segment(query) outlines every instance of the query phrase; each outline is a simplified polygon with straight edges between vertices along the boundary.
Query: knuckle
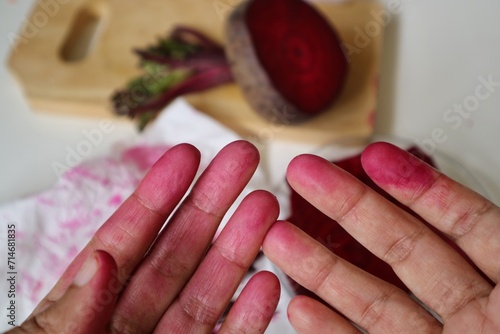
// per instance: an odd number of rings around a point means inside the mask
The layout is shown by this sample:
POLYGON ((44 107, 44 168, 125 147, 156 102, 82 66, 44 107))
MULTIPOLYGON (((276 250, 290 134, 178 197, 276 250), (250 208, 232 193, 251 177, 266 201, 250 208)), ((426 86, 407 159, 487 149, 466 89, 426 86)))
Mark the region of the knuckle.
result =
POLYGON ((216 220, 222 219, 222 215, 218 212, 218 208, 214 200, 214 195, 210 196, 201 189, 197 189, 196 191, 188 195, 184 203, 186 211, 194 210, 202 213, 203 214, 216 220))
POLYGON ((122 316, 116 315, 112 320, 110 324, 109 330, 110 334, 134 334, 141 333, 140 329, 139 329, 137 324, 134 323, 130 320, 122 316))
POLYGON ((45 329, 41 327, 37 320, 35 315, 35 317, 29 319, 23 323, 18 327, 17 327, 7 333, 18 334, 44 334, 48 333, 45 329))
POLYGON ((143 198, 138 194, 135 192, 131 194, 131 196, 146 212, 150 212, 148 213, 153 216, 164 217, 164 216, 160 211, 159 209, 155 207, 148 201, 143 198))
POLYGON ((490 201, 486 201, 478 207, 470 206, 462 208, 457 206, 453 206, 446 214, 451 221, 449 235, 455 240, 460 238, 464 236, 471 231, 488 212, 494 208, 494 206, 490 201))
POLYGON ((361 319, 360 324, 365 328, 369 330, 377 325, 381 320, 390 301, 393 297, 396 291, 391 289, 383 292, 377 295, 374 299, 369 302, 363 310, 361 314, 361 319))
POLYGON ((215 306, 211 304, 209 300, 204 299, 199 296, 182 297, 182 294, 179 299, 179 303, 180 307, 185 314, 197 324, 203 326, 211 326, 215 325, 218 320, 220 316, 220 312, 215 306))
POLYGON ((58 332, 67 333, 71 333, 74 326, 72 322, 68 322, 61 328, 55 322, 53 318, 46 312, 42 312, 42 313, 35 315, 32 319, 31 325, 34 326, 31 328, 36 330, 28 332, 41 333, 54 333, 58 332))
POLYGON ((351 216, 355 216, 356 212, 356 209, 358 206, 368 193, 368 187, 362 186, 356 194, 345 198, 338 211, 339 219, 340 221, 344 221, 351 216))
POLYGON ((174 256, 170 251, 166 250, 167 251, 155 253, 147 262, 147 264, 152 271, 158 274, 164 278, 168 280, 184 279, 193 271, 190 265, 182 261, 178 256, 174 256))
POLYGON ((339 264, 340 259, 335 255, 327 253, 326 250, 319 249, 313 256, 307 258, 307 260, 305 263, 304 271, 306 274, 305 281, 308 281, 307 288, 312 291, 316 293, 327 292, 331 290, 329 286, 330 284, 331 273, 335 271, 336 264, 339 264))
POLYGON ((247 263, 243 260, 242 261, 243 255, 238 250, 230 248, 226 248, 221 246, 216 243, 211 247, 219 254, 219 255, 222 260, 239 269, 244 272, 247 271, 248 267, 247 263))
POLYGON ((420 239, 424 237, 426 229, 423 225, 421 228, 403 236, 395 241, 388 249, 382 258, 385 262, 394 267, 395 266, 400 264, 410 257, 416 245, 420 239))
POLYGON ((48 314, 45 312, 42 313, 34 316, 33 319, 33 324, 38 330, 35 332, 42 333, 50 333, 55 329, 53 325, 52 321, 49 317, 45 316, 48 314))

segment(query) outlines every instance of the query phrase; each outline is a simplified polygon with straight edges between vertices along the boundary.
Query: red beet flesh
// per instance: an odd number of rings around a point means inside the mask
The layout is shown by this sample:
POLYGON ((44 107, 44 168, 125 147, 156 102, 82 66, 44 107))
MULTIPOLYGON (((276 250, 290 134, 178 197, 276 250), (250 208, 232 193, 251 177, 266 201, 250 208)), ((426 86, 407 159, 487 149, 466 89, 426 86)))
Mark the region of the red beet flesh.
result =
POLYGON ((335 31, 328 21, 309 4, 301 0, 250 0, 239 5, 232 13, 226 25, 226 51, 231 70, 247 101, 259 114, 272 121, 286 124, 302 122, 328 109, 338 97, 345 82, 348 64, 339 39, 335 31))
POLYGON ((246 21, 255 52, 264 70, 275 87, 283 97, 307 114, 315 114, 322 111, 328 107, 338 95, 343 84, 347 69, 347 60, 340 46, 340 41, 337 35, 330 25, 313 7, 301 0, 253 0, 247 8, 246 21))

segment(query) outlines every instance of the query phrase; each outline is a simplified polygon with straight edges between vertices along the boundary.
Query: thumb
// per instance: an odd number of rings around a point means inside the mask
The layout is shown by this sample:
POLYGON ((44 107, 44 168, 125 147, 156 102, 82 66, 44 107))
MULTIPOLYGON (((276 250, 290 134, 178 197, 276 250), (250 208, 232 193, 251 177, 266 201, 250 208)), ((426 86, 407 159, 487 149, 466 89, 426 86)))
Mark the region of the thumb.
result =
POLYGON ((46 333, 103 333, 105 328, 111 317, 121 285, 117 277, 117 266, 111 255, 104 251, 97 250, 88 257, 79 270, 72 284, 61 298, 53 303, 50 307, 42 312, 31 317, 20 327, 30 333, 35 333, 41 330, 46 333))

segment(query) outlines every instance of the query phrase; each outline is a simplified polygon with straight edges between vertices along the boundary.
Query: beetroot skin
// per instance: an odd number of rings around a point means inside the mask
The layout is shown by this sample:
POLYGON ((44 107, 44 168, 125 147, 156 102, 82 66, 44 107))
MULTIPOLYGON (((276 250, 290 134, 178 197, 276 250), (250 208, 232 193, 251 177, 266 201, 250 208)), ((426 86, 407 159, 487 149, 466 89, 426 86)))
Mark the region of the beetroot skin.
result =
POLYGON ((247 101, 263 116, 280 120, 284 123, 297 122, 309 118, 326 110, 337 98, 344 84, 348 66, 348 61, 341 47, 341 42, 336 32, 329 22, 309 4, 301 0, 253 0, 244 3, 235 9, 228 21, 226 32, 227 40, 226 52, 235 78, 242 89, 247 101))
MULTIPOLYGON (((386 281, 406 291, 410 291, 394 272, 390 266, 371 253, 351 236, 336 222, 321 212, 309 203, 292 189, 291 192, 291 215, 287 220, 300 228, 313 238, 319 241, 337 255, 369 273, 386 281)), ((439 235, 467 260, 479 273, 480 271, 460 248, 440 232, 436 228, 424 221, 416 214, 407 207, 398 202, 387 193, 375 184, 368 176, 362 167, 361 162, 361 156, 357 155, 334 163, 341 168, 347 171, 390 201, 419 219, 424 223, 432 230, 439 235)), ((432 159, 417 147, 411 147, 408 151, 430 165, 436 166, 432 159)), ((316 297, 312 293, 296 283, 292 281, 292 286, 298 294, 304 294, 316 297)), ((485 279, 489 280, 484 274, 482 275, 485 279)))

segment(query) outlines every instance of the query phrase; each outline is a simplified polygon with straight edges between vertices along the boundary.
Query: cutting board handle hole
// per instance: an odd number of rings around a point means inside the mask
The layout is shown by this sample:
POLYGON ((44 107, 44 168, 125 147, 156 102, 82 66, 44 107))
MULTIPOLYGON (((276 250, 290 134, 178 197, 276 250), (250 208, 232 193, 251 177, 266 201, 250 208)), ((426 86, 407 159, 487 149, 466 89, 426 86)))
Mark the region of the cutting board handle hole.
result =
POLYGON ((68 62, 75 62, 85 59, 91 52, 99 37, 103 24, 106 9, 101 2, 92 2, 81 8, 75 16, 75 19, 63 43, 60 51, 60 55, 63 61, 68 62))

